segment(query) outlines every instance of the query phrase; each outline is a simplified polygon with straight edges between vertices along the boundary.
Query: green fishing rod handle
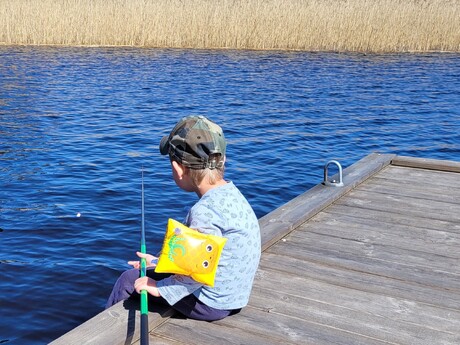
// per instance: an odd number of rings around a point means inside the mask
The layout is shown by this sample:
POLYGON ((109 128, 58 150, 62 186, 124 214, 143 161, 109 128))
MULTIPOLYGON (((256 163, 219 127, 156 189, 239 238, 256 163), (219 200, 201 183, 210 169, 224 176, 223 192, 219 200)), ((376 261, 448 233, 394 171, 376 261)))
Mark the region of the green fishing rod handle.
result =
MULTIPOLYGON (((146 290, 141 290, 140 297, 141 295, 141 314, 147 314, 148 312, 148 294, 146 290)), ((146 260, 145 258, 141 258, 140 263, 140 276, 142 277, 146 276, 146 260)))
POLYGON ((147 266, 146 260, 145 258, 141 258, 140 263, 140 276, 142 277, 146 276, 146 272, 147 266))
POLYGON ((141 300, 141 304, 140 309, 141 315, 148 314, 148 294, 146 290, 141 290, 140 296, 141 300))

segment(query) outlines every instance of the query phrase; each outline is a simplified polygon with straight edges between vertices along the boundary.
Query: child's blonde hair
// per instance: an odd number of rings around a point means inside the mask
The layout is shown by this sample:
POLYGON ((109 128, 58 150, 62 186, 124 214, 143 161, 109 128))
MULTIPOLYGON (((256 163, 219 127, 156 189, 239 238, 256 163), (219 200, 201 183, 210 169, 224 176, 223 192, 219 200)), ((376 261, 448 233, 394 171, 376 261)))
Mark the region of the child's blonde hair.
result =
MULTIPOLYGON (((224 164, 225 162, 225 157, 223 157, 219 154, 211 154, 209 161, 215 161, 216 167, 212 169, 211 168, 199 169, 192 169, 184 166, 186 173, 190 178, 195 186, 197 186, 202 183, 202 182, 206 177, 207 181, 206 182, 212 185, 216 184, 216 183, 224 178, 224 174, 225 168, 224 164)), ((170 156, 170 159, 173 160, 174 158, 170 156)))

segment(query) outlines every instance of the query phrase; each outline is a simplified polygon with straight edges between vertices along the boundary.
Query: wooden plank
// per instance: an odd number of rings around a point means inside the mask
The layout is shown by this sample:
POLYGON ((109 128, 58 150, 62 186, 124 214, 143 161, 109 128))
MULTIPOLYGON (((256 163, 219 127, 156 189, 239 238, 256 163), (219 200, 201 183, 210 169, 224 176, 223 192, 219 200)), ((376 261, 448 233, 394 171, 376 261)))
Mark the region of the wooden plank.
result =
POLYGON ((389 180, 379 179, 374 179, 375 183, 371 183, 361 186, 359 190, 364 191, 389 195, 407 197, 425 200, 428 202, 434 201, 443 202, 449 204, 455 204, 460 205, 460 188, 458 193, 454 193, 452 188, 432 188, 420 186, 416 187, 407 187, 401 188, 403 184, 399 183, 399 184, 389 180))
POLYGON ((389 222, 385 222, 371 218, 358 218, 348 214, 334 213, 324 211, 311 219, 308 223, 303 225, 302 229, 312 233, 328 236, 334 236, 362 243, 366 245, 370 243, 382 245, 390 244, 396 248, 417 250, 431 254, 442 254, 443 257, 454 259, 460 259, 460 251, 458 251, 460 244, 460 233, 450 233, 440 230, 422 229, 408 225, 401 225, 389 222))
MULTIPOLYGON (((338 268, 359 271, 414 284, 425 285, 428 289, 433 287, 458 291, 460 284, 458 274, 449 272, 445 269, 438 269, 434 270, 431 266, 426 267, 421 264, 427 261, 422 258, 415 256, 410 258, 411 262, 401 254, 398 259, 381 253, 373 254, 380 257, 374 257, 365 252, 369 249, 363 248, 360 253, 357 248, 352 250, 343 246, 335 247, 320 237, 316 238, 309 237, 311 243, 304 243, 300 244, 298 239, 292 239, 288 238, 285 246, 276 246, 269 252, 280 255, 288 255, 295 258, 306 261, 322 262, 327 265, 333 266, 338 268)), ((381 249, 381 247, 375 248, 370 249, 375 252, 381 249)), ((342 245, 337 242, 336 245, 342 245)))
MULTIPOLYGON (((108 309, 104 311, 50 343, 50 345, 84 345, 89 344, 107 345, 130 344, 139 339, 140 323, 139 302, 129 300, 120 302, 108 309)), ((149 313, 149 329, 153 329, 162 323, 172 315, 172 309, 159 306, 155 306, 157 312, 149 313)))
MULTIPOLYGON (((266 287, 256 286, 251 301, 251 306, 266 310, 272 313, 287 315, 330 327, 349 333, 358 334, 367 337, 397 344, 409 344, 413 343, 431 345, 437 343, 441 340, 453 344, 459 339, 458 330, 460 326, 460 322, 450 322, 448 317, 441 319, 429 318, 430 324, 420 323, 418 315, 413 316, 410 321, 398 318, 393 308, 389 307, 388 299, 384 299, 380 296, 370 296, 365 303, 359 304, 355 303, 351 308, 336 304, 334 300, 320 301, 308 298, 308 295, 298 296, 298 292, 307 281, 302 281, 301 284, 295 284, 297 294, 295 295, 286 292, 270 284, 266 287), (448 330, 444 324, 446 320, 450 325, 448 330)), ((394 299, 392 304, 397 306, 398 313, 402 305, 407 305, 409 309, 404 310, 406 315, 415 312, 425 313, 429 311, 414 302, 394 299)), ((334 286, 331 286, 323 293, 336 296, 337 291, 334 286)), ((341 303, 340 299, 336 302, 341 303)), ((459 317, 460 313, 456 313, 459 317)))
POLYGON ((376 173, 389 164, 394 155, 371 154, 349 167, 343 170, 343 177, 344 187, 331 187, 320 184, 316 186, 307 192, 299 196, 260 219, 262 242, 263 251, 308 219, 345 194, 368 178, 376 173))
MULTIPOLYGON (((158 339, 162 339, 170 337, 185 344, 191 345, 196 344, 202 345, 244 344, 261 345, 296 344, 286 339, 286 341, 280 337, 272 337, 262 334, 241 329, 237 326, 228 327, 217 322, 208 323, 189 319, 171 319, 150 335, 151 344, 156 344, 158 339)), ((236 315, 229 318, 236 318, 236 315)))
MULTIPOLYGON (((423 324, 433 324, 432 317, 436 320, 449 319, 460 312, 460 296, 457 292, 447 291, 433 291, 432 287, 418 284, 403 280, 345 268, 320 261, 305 260, 267 252, 263 256, 260 269, 254 286, 265 286, 273 281, 285 281, 289 284, 282 284, 280 291, 296 295, 307 296, 312 299, 334 304, 348 308, 352 308, 355 304, 368 303, 370 293, 373 303, 380 304, 386 312, 380 311, 379 315, 391 317, 397 320, 423 324), (407 303, 403 302, 394 302, 400 304, 402 309, 410 309, 410 313, 404 313, 400 309, 395 315, 391 309, 385 309, 385 305, 395 300, 412 301, 407 303), (292 277, 300 277, 307 280, 304 287, 293 287, 292 277), (335 286, 333 293, 325 294, 325 291, 330 290, 329 285, 335 286)), ((459 329, 460 318, 456 318, 451 322, 441 322, 447 332, 453 329, 459 329)))
MULTIPOLYGON (((439 171, 416 168, 412 168, 390 165, 381 171, 372 178, 381 178, 395 180, 405 187, 418 186, 432 188, 436 188, 440 187, 451 188, 458 191, 460 187, 459 181, 460 177, 459 173, 453 172, 439 171)), ((370 183, 369 179, 367 182, 370 183)))
POLYGON ((219 344, 241 344, 262 345, 271 344, 275 345, 286 344, 325 345, 335 344, 364 345, 376 345, 389 344, 384 341, 337 329, 333 326, 320 324, 299 318, 277 313, 270 313, 264 310, 247 306, 240 314, 212 323, 207 323, 191 320, 170 319, 168 323, 161 326, 158 332, 165 335, 172 334, 183 341, 188 340, 190 344, 214 345, 219 344))
POLYGON ((419 223, 423 223, 427 219, 434 219, 448 221, 457 223, 460 222, 460 204, 454 204, 432 200, 428 201, 424 199, 416 199, 408 197, 369 192, 361 190, 355 189, 348 194, 346 198, 341 199, 337 201, 337 205, 346 205, 361 208, 364 213, 368 209, 384 211, 389 213, 404 214, 411 215, 414 219, 414 225, 418 226, 419 223))
POLYGON ((391 162, 392 165, 409 167, 436 170, 443 171, 460 172, 460 162, 452 161, 440 160, 420 158, 413 157, 399 156, 395 156, 391 162))
MULTIPOLYGON (((155 333, 155 331, 151 331, 149 335, 149 344, 156 345, 187 345, 190 343, 188 342, 180 342, 172 338, 171 336, 167 337, 163 337, 155 333)), ((134 345, 140 345, 140 340, 138 340, 131 344, 134 345)), ((129 344, 124 344, 127 345, 129 344)))
POLYGON ((432 200, 456 204, 460 204, 460 188, 454 188, 450 186, 438 185, 428 185, 420 183, 413 183, 392 179, 383 178, 379 175, 359 186, 359 190, 367 191, 386 194, 390 194, 415 198, 419 199, 432 200))
MULTIPOLYGON (((432 263, 428 265, 429 261, 416 253, 406 252, 402 254, 395 251, 390 255, 385 252, 388 247, 374 245, 366 246, 344 240, 324 239, 324 237, 311 234, 302 242, 300 237, 292 238, 288 237, 285 243, 286 249, 279 245, 269 251, 276 254, 285 255, 303 260, 322 261, 329 265, 333 265, 346 269, 354 270, 407 281, 443 290, 449 290, 460 291, 460 278, 457 267, 454 274, 438 263, 432 263)), ((450 260, 448 264, 454 269, 453 264, 456 260, 450 260)))
POLYGON ((458 284, 449 287, 460 289, 460 270, 458 258, 449 257, 442 254, 426 252, 423 247, 411 249, 393 245, 388 243, 376 243, 364 238, 357 239, 355 240, 322 234, 310 233, 307 238, 298 234, 293 234, 288 240, 295 243, 293 250, 311 250, 311 246, 316 246, 321 247, 321 250, 330 253, 334 251, 342 253, 342 257, 351 259, 357 257, 363 260, 368 261, 377 267, 381 265, 395 265, 398 269, 415 271, 423 273, 426 271, 435 271, 441 280, 443 275, 452 279, 459 279, 458 284))
MULTIPOLYGON (((388 227, 393 226, 409 226, 414 227, 414 217, 403 213, 390 213, 383 210, 368 209, 363 209, 359 207, 350 206, 341 204, 335 204, 331 205, 324 211, 330 214, 338 214, 347 215, 355 218, 358 223, 359 219, 368 220, 368 219, 376 221, 383 225, 388 223, 388 227)), ((416 228, 420 230, 430 230, 437 231, 442 236, 443 234, 447 238, 453 233, 460 233, 460 223, 436 219, 424 218, 422 223, 417 221, 416 228)))

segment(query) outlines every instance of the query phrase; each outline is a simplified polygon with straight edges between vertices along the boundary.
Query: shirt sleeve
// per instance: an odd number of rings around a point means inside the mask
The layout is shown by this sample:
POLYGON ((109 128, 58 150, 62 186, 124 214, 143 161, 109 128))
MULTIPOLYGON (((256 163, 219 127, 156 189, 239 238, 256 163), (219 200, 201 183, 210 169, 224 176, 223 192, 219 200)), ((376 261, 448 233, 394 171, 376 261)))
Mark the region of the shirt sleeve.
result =
POLYGON ((197 282, 190 277, 181 275, 173 275, 157 282, 157 287, 159 291, 161 296, 171 305, 173 305, 183 298, 191 294, 202 286, 204 285, 197 282))
MULTIPOLYGON (((222 236, 221 229, 214 224, 224 221, 220 217, 207 207, 207 198, 202 196, 202 199, 189 210, 184 223, 191 228, 203 233, 222 236)), ((182 275, 174 275, 157 282, 157 287, 162 297, 171 305, 176 303, 183 298, 193 293, 197 290, 201 288, 203 284, 195 281, 191 277, 182 275)))

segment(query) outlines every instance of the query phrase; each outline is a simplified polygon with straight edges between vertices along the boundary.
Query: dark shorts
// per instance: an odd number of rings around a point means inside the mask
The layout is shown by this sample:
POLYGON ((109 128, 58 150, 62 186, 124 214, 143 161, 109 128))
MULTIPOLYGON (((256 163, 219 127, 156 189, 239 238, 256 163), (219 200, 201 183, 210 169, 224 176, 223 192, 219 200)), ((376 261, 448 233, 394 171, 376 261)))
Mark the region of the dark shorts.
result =
MULTIPOLYGON (((210 307, 205 304, 192 294, 185 297, 172 306, 173 308, 184 316, 188 318, 207 321, 213 321, 222 319, 228 316, 239 312, 241 309, 233 310, 222 310, 210 307)), ((122 300, 130 298, 139 298, 139 294, 134 289, 134 283, 137 278, 139 278, 139 270, 135 269, 131 269, 122 273, 115 284, 106 305, 106 309, 122 300)), ((147 270, 147 276, 157 281, 161 280, 171 275, 169 274, 156 273, 152 268, 151 270, 147 270)), ((161 297, 156 297, 149 295, 149 303, 158 304, 169 305, 166 300, 161 297)))

